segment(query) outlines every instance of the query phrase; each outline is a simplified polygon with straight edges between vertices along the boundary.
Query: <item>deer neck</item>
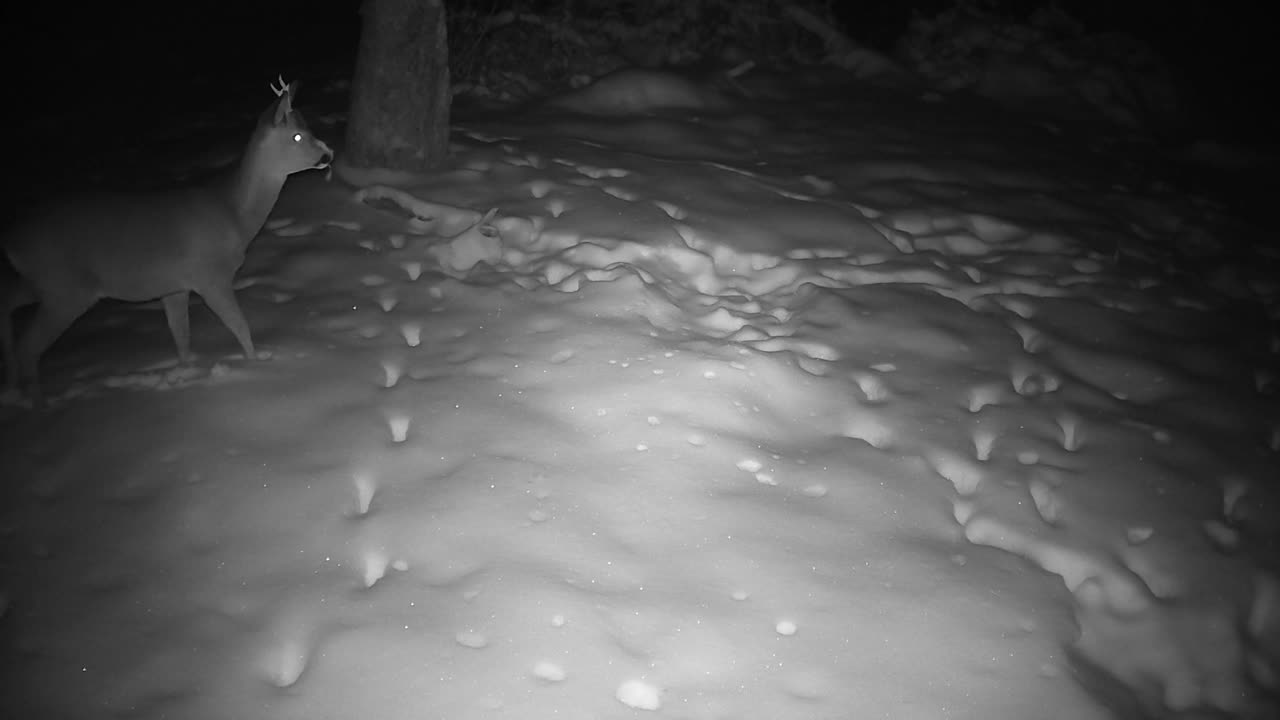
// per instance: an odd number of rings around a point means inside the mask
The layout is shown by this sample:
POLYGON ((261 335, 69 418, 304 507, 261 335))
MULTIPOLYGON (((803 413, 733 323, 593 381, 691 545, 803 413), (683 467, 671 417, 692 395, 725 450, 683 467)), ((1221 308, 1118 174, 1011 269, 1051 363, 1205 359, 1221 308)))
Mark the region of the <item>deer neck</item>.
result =
POLYGON ((261 139, 255 136, 251 141, 237 169, 230 179, 229 202, 236 215, 241 231, 241 240, 245 246, 258 234, 277 201, 287 175, 271 165, 258 146, 261 139))

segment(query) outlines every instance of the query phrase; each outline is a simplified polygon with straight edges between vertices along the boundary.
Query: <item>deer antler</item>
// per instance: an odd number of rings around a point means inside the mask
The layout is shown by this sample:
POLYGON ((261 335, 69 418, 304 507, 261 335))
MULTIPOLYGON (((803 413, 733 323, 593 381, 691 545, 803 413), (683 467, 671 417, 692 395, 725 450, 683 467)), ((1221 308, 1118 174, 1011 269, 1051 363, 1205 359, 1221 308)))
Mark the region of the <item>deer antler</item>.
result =
POLYGON ((283 96, 288 90, 288 84, 283 79, 282 74, 278 75, 279 88, 276 87, 275 83, 271 83, 270 87, 277 97, 283 96))

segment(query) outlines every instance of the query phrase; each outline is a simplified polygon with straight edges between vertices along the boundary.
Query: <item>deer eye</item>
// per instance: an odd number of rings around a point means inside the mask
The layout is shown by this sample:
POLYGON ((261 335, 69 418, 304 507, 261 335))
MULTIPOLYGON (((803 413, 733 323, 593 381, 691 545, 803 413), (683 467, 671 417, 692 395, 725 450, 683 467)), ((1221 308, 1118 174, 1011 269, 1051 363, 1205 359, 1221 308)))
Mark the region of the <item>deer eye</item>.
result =
POLYGON ((293 141, 296 142, 301 142, 303 138, 302 134, 300 133, 295 133, 293 136, 293 141))

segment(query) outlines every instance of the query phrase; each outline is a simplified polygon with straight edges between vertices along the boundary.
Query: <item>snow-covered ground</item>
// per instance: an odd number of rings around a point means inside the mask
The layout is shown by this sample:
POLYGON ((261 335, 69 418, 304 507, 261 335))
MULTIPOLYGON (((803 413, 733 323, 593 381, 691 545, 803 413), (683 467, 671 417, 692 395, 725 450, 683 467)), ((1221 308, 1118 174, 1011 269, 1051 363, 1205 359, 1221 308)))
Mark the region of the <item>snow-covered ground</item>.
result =
POLYGON ((400 187, 353 187, 297 175, 249 256, 239 294, 265 357, 247 362, 208 312, 195 311, 196 365, 176 367, 161 313, 153 307, 106 305, 83 319, 45 359, 51 411, 0 410, 0 716, 7 718, 276 719, 522 718, 1009 718, 1191 717, 1204 710, 1267 718, 1280 640, 1280 586, 1274 578, 1279 428, 1274 250, 1218 233, 1208 206, 1123 170, 1110 144, 1073 141, 1053 128, 1004 120, 930 96, 865 88, 792 88, 774 101, 686 102, 694 111, 620 114, 545 109, 459 121, 455 169, 400 187))

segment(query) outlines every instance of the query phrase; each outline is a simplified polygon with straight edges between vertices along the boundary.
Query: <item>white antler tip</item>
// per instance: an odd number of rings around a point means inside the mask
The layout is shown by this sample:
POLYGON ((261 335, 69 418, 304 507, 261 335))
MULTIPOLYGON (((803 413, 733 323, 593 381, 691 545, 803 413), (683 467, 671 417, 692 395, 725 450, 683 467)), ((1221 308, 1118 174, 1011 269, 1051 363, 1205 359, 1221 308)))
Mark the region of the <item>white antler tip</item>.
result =
POLYGON ((270 86, 275 95, 279 97, 285 94, 288 89, 288 84, 283 78, 281 73, 278 77, 279 86, 278 89, 273 82, 270 86))

